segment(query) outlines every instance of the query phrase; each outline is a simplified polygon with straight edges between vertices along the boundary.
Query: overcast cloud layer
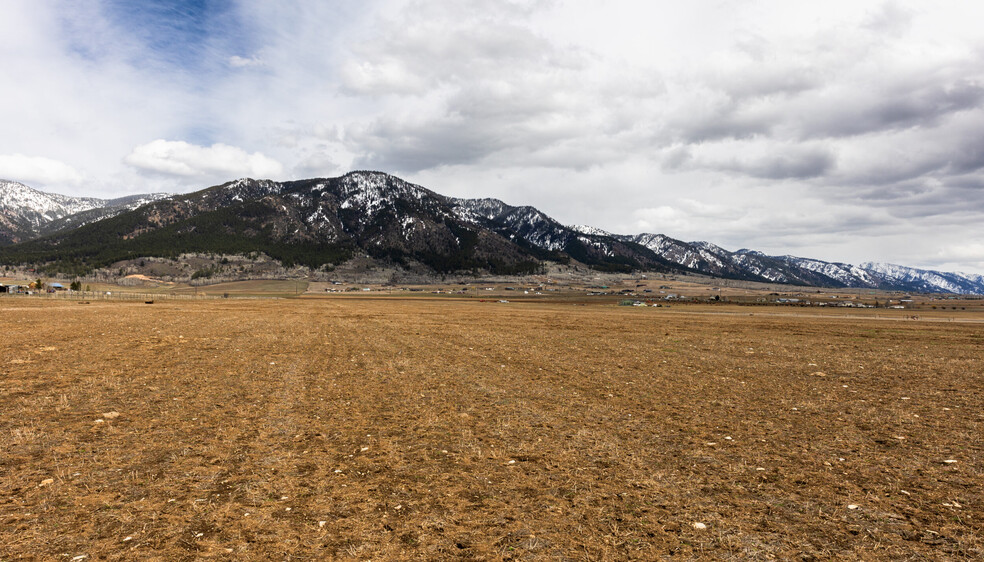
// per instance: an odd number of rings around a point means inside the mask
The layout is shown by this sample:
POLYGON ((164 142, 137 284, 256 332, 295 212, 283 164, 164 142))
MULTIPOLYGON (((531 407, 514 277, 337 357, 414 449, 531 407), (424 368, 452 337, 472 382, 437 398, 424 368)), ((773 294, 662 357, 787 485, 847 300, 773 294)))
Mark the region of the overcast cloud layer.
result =
POLYGON ((666 2, 617 0, 365 0, 281 3, 259 1, 129 2, 121 0, 37 1, 0 0, 0 176, 49 191, 105 197, 153 191, 190 191, 246 175, 280 180, 337 175, 353 169, 381 169, 451 196, 500 198, 511 204, 531 204, 567 224, 588 224, 621 233, 658 232, 686 240, 706 239, 722 246, 856 263, 867 260, 984 273, 984 34, 978 32, 984 9, 965 1, 791 2, 784 0, 666 2))

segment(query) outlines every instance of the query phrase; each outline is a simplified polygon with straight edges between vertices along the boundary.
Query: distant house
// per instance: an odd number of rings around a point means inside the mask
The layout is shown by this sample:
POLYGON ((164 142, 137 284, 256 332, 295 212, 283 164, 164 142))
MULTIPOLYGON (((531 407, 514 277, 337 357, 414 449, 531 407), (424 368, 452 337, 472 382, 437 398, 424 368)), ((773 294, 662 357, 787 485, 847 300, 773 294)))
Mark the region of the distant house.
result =
POLYGON ((55 291, 63 291, 67 290, 65 286, 59 283, 52 283, 48 285, 49 288, 55 291))

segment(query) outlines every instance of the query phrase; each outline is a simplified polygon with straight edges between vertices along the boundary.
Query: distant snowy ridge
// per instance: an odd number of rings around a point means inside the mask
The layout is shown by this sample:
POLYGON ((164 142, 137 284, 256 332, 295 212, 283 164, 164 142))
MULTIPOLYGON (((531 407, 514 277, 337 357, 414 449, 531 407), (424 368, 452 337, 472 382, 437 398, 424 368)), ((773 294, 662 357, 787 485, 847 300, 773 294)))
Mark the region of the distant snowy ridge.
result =
POLYGON ((984 276, 926 270, 896 265, 868 262, 857 265, 830 262, 793 256, 770 256, 758 251, 743 249, 732 252, 706 242, 684 242, 658 234, 641 234, 629 236, 615 235, 620 238, 632 240, 645 246, 669 261, 708 275, 783 283, 833 287, 882 289, 906 291, 964 294, 984 294, 984 276))
POLYGON ((79 198, 38 191, 21 183, 4 180, 0 180, 0 212, 15 214, 35 227, 39 227, 47 222, 100 206, 103 201, 98 199, 90 198, 79 198))
POLYGON ((137 195, 114 199, 103 199, 84 197, 74 197, 40 191, 20 183, 7 180, 0 180, 0 245, 25 240, 64 228, 76 228, 93 221, 120 213, 168 196, 170 194, 159 194, 137 195))
POLYGON ((915 290, 927 292, 942 292, 960 294, 984 294, 984 276, 980 275, 926 270, 891 264, 866 262, 859 266, 874 277, 888 283, 911 287, 915 290))

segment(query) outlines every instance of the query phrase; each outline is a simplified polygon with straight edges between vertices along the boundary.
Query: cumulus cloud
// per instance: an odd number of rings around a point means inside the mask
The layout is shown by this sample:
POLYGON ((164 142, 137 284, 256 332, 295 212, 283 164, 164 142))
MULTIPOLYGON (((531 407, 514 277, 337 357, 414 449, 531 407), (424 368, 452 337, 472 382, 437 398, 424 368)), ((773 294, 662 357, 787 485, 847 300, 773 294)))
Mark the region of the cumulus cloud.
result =
POLYGON ((84 180, 81 173, 73 167, 63 162, 49 158, 34 156, 27 156, 20 154, 0 155, 0 177, 33 185, 48 186, 76 186, 84 180))
POLYGON ((293 171, 293 175, 300 178, 323 177, 327 177, 331 174, 343 171, 323 146, 308 155, 294 166, 293 171))
POLYGON ((700 76, 689 87, 689 95, 676 98, 674 110, 668 117, 666 133, 676 141, 694 143, 725 139, 745 139, 763 136, 800 141, 824 138, 847 139, 868 134, 917 128, 931 129, 950 117, 984 107, 984 68, 972 54, 958 58, 948 57, 926 61, 901 60, 877 44, 835 49, 837 56, 808 52, 811 68, 797 57, 778 56, 780 60, 764 62, 740 57, 725 69, 700 76), (872 50, 861 57, 859 51, 872 50))
POLYGON ((530 26, 529 18, 553 3, 520 3, 507 9, 497 3, 475 2, 411 2, 394 18, 380 18, 375 31, 365 42, 355 45, 342 66, 343 90, 352 95, 386 96, 400 102, 371 120, 349 124, 344 140, 355 156, 354 166, 414 173, 429 169, 465 165, 497 166, 504 163, 584 169, 619 152, 607 140, 635 126, 632 104, 622 104, 626 90, 637 96, 641 81, 629 77, 612 91, 607 91, 614 68, 605 69, 583 49, 560 46, 530 26), (590 66, 597 73, 591 78, 586 71, 590 66), (606 95, 610 103, 598 103, 606 95))
POLYGON ((411 2, 393 15, 374 21, 374 32, 351 48, 351 55, 342 68, 343 86, 353 93, 378 95, 387 94, 418 94, 446 84, 459 84, 477 77, 486 78, 497 75, 505 78, 526 72, 531 64, 557 69, 579 64, 577 54, 560 49, 525 24, 525 19, 545 2, 490 2, 482 0, 440 0, 424 2, 411 2))
POLYGON ((175 176, 210 178, 216 176, 247 176, 259 178, 278 178, 283 172, 283 166, 278 162, 258 152, 250 154, 239 148, 219 143, 206 147, 194 145, 183 141, 170 141, 159 139, 137 147, 124 159, 125 163, 143 171, 175 176))
POLYGON ((969 243, 949 246, 942 248, 937 255, 942 259, 953 262, 967 261, 984 263, 984 242, 971 242, 969 243))
POLYGON ((662 233, 666 231, 674 232, 685 237, 701 236, 700 225, 708 221, 715 221, 735 224, 744 219, 748 213, 745 209, 731 205, 708 203, 688 198, 682 198, 675 201, 673 205, 663 205, 655 207, 637 209, 632 214, 635 220, 632 230, 642 232, 657 232, 662 233))
POLYGON ((960 77, 949 79, 943 76, 932 76, 931 72, 916 79, 897 80, 890 84, 872 85, 870 90, 863 91, 828 88, 826 103, 818 97, 804 100, 796 104, 802 107, 802 118, 794 124, 801 137, 842 137, 918 127, 933 128, 945 117, 981 107, 984 103, 984 88, 980 83, 960 77), (807 105, 811 106, 812 111, 807 111, 807 105))
POLYGON ((905 7, 899 1, 887 1, 882 4, 876 9, 868 13, 862 25, 867 28, 876 32, 883 33, 901 34, 911 29, 914 16, 913 11, 905 7))
POLYGON ((692 221, 684 211, 668 205, 662 205, 656 207, 637 209, 633 213, 636 222, 632 225, 633 231, 646 232, 688 232, 692 221))
POLYGON ((980 148, 984 135, 984 108, 947 117, 933 127, 908 129, 903 131, 872 133, 843 143, 839 159, 840 168, 827 179, 830 184, 854 187, 855 191, 864 192, 870 189, 881 191, 896 191, 902 195, 911 192, 914 186, 932 186, 946 191, 952 201, 966 201, 966 189, 980 185, 980 173, 984 168, 984 151, 980 148))
POLYGON ((347 132, 346 140, 357 143, 359 155, 356 159, 353 167, 417 172, 426 169, 449 165, 473 164, 502 147, 503 139, 469 127, 460 118, 448 117, 421 125, 415 120, 382 119, 365 126, 355 126, 347 132))
POLYGON ((692 166, 751 176, 755 178, 776 180, 817 178, 830 172, 836 165, 836 157, 827 147, 819 145, 761 142, 745 143, 726 142, 707 145, 697 148, 697 156, 690 162, 692 166))

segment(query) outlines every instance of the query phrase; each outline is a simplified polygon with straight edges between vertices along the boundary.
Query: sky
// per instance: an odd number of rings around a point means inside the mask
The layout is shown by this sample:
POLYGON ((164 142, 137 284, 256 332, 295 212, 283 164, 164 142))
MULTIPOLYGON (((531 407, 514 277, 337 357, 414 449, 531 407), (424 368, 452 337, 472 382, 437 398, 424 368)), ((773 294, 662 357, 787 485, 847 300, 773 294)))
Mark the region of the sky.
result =
POLYGON ((0 0, 0 177, 61 194, 105 197, 152 192, 189 192, 242 177, 282 180, 337 176, 352 170, 381 170, 452 197, 496 197, 512 205, 532 205, 565 224, 585 224, 624 234, 654 232, 689 241, 706 240, 731 250, 742 248, 850 263, 870 261, 984 274, 984 3, 960 1, 636 0, 320 0, 272 2, 261 0, 128 1, 124 0, 0 0))

